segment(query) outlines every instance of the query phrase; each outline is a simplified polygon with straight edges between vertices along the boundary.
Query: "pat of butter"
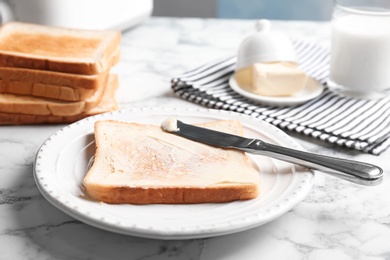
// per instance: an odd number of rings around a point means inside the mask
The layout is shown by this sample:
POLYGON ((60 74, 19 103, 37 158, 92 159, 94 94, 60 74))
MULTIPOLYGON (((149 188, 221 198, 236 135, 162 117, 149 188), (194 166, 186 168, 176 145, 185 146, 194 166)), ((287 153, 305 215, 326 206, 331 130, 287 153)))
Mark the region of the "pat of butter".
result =
MULTIPOLYGON (((241 87, 250 92, 256 94, 266 96, 290 96, 298 92, 304 88, 307 78, 306 74, 294 63, 284 62, 276 62, 272 63, 256 63, 250 67, 251 71, 250 79, 248 85, 248 80, 242 85, 239 83, 241 87)), ((247 70, 244 76, 248 77, 247 70)))
POLYGON ((242 88, 248 91, 250 91, 249 89, 251 88, 252 84, 252 66, 248 66, 250 67, 247 67, 237 71, 235 74, 235 79, 238 85, 242 88))

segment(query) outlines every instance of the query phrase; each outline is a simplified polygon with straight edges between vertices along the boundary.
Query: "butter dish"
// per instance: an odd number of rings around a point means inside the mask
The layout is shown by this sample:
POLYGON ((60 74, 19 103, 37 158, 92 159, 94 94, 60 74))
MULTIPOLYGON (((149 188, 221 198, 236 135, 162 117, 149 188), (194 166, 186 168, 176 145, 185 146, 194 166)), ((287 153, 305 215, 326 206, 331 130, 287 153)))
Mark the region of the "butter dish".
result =
POLYGON ((305 102, 321 94, 323 90, 323 86, 313 80, 300 68, 294 45, 290 38, 281 33, 271 30, 271 22, 267 20, 259 20, 256 24, 256 32, 244 39, 238 48, 237 59, 234 74, 228 83, 232 89, 241 95, 261 104, 282 106, 295 105, 305 102))
POLYGON ((256 63, 271 62, 277 62, 281 61, 297 63, 297 59, 293 45, 288 37, 281 33, 275 32, 271 30, 271 21, 263 19, 256 22, 256 27, 257 31, 243 40, 239 47, 237 56, 236 71, 252 65, 256 63))

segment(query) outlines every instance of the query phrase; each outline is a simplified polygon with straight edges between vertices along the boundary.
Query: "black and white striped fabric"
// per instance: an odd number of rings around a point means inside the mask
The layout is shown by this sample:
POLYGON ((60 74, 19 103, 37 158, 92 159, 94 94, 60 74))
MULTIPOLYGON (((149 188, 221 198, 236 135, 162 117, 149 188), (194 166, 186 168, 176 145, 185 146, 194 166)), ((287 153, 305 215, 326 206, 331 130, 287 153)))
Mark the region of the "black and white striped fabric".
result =
MULTIPOLYGON (((231 89, 228 82, 234 72, 236 57, 228 57, 213 61, 172 79, 172 88, 175 94, 182 98, 211 108, 228 110, 246 114, 272 124, 282 129, 296 132, 319 139, 358 150, 378 155, 387 149, 390 145, 390 97, 374 100, 355 99, 340 96, 327 89, 318 97, 303 104, 291 107, 276 107, 260 105, 240 95, 231 89)), ((293 40, 301 68, 310 76, 325 85, 329 74, 329 50, 314 43, 303 40, 293 40)))

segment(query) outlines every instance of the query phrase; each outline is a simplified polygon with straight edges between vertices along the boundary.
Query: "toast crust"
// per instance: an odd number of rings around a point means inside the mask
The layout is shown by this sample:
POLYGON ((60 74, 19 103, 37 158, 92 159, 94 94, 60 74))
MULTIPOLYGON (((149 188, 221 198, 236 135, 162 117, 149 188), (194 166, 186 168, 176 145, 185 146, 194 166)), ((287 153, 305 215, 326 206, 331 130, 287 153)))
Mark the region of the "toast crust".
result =
POLYGON ((11 68, 0 67, 0 93, 4 93, 21 95, 25 95, 68 101, 80 101, 85 100, 93 96, 95 92, 105 84, 108 76, 108 72, 95 75, 82 75, 53 72, 34 70, 29 69, 11 68))
POLYGON ((253 199, 259 195, 259 190, 258 185, 241 183, 240 185, 218 185, 202 188, 185 187, 159 188, 142 188, 138 187, 134 188, 130 187, 105 187, 98 185, 87 186, 86 189, 87 194, 93 199, 111 204, 136 204, 140 205, 145 204, 193 204, 214 202, 215 203, 231 202, 232 201, 253 199))
POLYGON ((103 96, 107 81, 105 81, 103 85, 96 90, 91 97, 85 100, 77 101, 73 102, 69 102, 61 100, 55 100, 37 97, 11 94, 0 94, 0 112, 7 113, 29 114, 62 116, 68 116, 77 115, 88 111, 99 104, 103 96))
POLYGON ((104 89, 104 93, 102 98, 97 106, 78 114, 67 116, 43 115, 24 114, 18 113, 8 113, 0 112, 0 125, 24 125, 47 124, 57 124, 72 123, 87 117, 99 114, 113 111, 118 110, 118 105, 115 98, 115 93, 118 87, 118 79, 116 74, 110 74, 108 80, 108 84, 104 89))

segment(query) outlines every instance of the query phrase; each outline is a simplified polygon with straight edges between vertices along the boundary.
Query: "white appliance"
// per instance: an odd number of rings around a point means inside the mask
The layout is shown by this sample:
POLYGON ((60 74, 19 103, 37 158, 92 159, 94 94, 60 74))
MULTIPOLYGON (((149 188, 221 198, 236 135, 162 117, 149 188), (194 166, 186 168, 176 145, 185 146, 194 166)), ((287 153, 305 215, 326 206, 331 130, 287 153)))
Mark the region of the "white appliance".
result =
POLYGON ((124 30, 132 27, 142 22, 151 16, 153 8, 153 0, 60 0, 0 0, 0 11, 1 23, 15 20, 17 21, 55 26, 84 29, 115 29, 124 30))

